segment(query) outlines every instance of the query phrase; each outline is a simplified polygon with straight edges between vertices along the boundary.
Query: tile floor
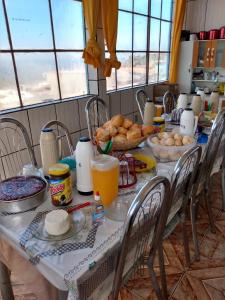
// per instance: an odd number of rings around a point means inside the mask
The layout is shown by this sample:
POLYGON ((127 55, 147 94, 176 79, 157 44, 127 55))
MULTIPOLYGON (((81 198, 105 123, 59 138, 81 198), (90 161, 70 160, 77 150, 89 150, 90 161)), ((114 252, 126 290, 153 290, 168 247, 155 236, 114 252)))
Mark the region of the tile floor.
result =
MULTIPOLYGON (((193 261, 189 269, 185 268, 182 244, 181 233, 179 226, 176 230, 164 243, 164 250, 168 289, 169 295, 169 299, 178 300, 225 300, 225 212, 221 212, 222 194, 219 177, 217 174, 214 178, 212 186, 212 204, 216 227, 216 234, 212 234, 209 229, 208 220, 204 207, 202 205, 199 210, 198 227, 198 231, 200 243, 201 258, 199 262, 194 260, 193 244, 191 238, 191 229, 190 222, 186 222, 189 228, 190 238, 190 247, 193 261)), ((146 269, 143 274, 136 279, 129 281, 126 287, 121 290, 121 300, 156 300, 155 294, 152 290, 151 283, 146 269)), ((25 285, 20 282, 19 278, 15 278, 12 273, 12 280, 16 300, 33 300, 38 298, 31 291, 27 290, 25 285)), ((158 275, 158 268, 156 263, 156 270, 158 275)))

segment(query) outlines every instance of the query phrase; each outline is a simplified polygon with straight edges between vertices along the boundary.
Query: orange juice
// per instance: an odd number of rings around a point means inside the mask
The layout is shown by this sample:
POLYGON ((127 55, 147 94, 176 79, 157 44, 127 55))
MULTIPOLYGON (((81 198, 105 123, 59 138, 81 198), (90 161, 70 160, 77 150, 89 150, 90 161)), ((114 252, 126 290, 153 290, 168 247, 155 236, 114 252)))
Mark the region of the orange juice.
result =
POLYGON ((119 164, 118 159, 111 156, 105 155, 100 155, 95 158, 95 159, 91 161, 91 171, 92 175, 93 187, 94 194, 98 191, 100 195, 102 202, 104 206, 109 206, 117 196, 118 194, 119 167, 119 164))

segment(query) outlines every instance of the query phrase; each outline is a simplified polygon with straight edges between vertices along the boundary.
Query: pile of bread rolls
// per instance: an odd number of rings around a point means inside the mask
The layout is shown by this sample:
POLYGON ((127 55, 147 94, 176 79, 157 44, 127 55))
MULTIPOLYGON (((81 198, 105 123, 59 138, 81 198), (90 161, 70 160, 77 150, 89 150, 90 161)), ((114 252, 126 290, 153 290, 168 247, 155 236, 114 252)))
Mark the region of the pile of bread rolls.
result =
POLYGON ((154 126, 145 126, 134 123, 133 122, 133 121, 127 118, 120 114, 118 114, 113 117, 101 127, 97 129, 96 134, 96 138, 97 142, 106 142, 110 140, 111 140, 116 143, 125 143, 130 141, 134 141, 143 139, 154 132, 154 126))
POLYGON ((165 146, 182 146, 186 145, 191 144, 195 141, 194 140, 191 136, 183 136, 179 134, 173 132, 169 133, 165 132, 161 132, 156 136, 151 139, 151 142, 155 144, 159 144, 165 146))
POLYGON ((193 137, 189 136, 183 136, 179 134, 173 132, 169 133, 165 132, 161 132, 156 135, 150 139, 150 145, 152 149, 154 156, 158 158, 160 161, 165 162, 172 161, 176 161, 182 156, 185 151, 192 147, 194 142, 196 142, 193 137))

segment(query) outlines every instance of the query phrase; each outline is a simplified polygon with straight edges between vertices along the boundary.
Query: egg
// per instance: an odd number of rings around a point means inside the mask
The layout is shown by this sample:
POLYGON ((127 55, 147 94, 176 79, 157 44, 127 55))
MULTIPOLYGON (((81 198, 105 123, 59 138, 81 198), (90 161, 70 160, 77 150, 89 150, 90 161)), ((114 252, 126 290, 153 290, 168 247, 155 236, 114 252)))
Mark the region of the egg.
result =
POLYGON ((179 134, 175 134, 174 137, 175 140, 182 140, 183 137, 180 135, 179 134))
POLYGON ((183 145, 182 140, 179 139, 175 139, 175 146, 182 146, 183 145))
POLYGON ((169 146, 173 146, 174 144, 174 139, 170 137, 165 140, 165 145, 169 146))

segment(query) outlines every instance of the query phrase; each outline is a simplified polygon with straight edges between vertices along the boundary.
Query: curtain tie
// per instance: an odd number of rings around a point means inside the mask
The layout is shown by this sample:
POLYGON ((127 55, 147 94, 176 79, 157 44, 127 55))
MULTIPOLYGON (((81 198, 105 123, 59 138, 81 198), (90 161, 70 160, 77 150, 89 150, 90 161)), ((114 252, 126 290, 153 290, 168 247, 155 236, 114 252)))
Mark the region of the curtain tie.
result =
POLYGON ((119 69, 121 66, 121 62, 119 62, 115 53, 111 53, 113 54, 110 54, 110 58, 109 59, 105 59, 105 62, 103 68, 103 75, 106 77, 110 77, 111 75, 112 68, 119 69))
POLYGON ((83 51, 83 55, 84 61, 86 64, 90 64, 94 66, 96 68, 100 66, 101 64, 101 49, 99 45, 95 39, 96 38, 90 38, 87 43, 86 47, 83 51))

